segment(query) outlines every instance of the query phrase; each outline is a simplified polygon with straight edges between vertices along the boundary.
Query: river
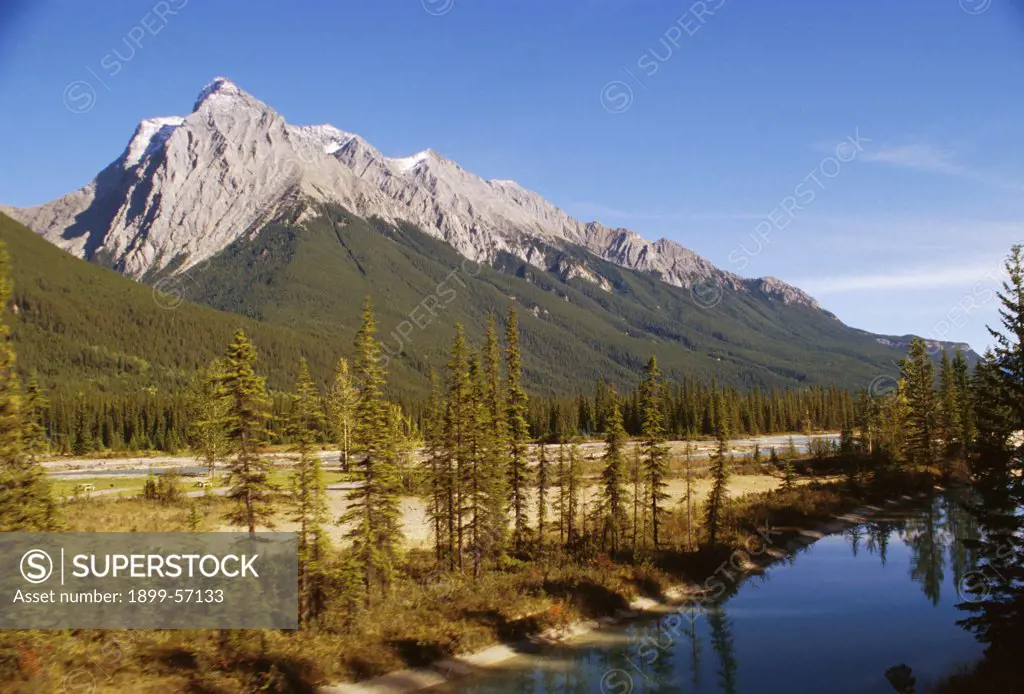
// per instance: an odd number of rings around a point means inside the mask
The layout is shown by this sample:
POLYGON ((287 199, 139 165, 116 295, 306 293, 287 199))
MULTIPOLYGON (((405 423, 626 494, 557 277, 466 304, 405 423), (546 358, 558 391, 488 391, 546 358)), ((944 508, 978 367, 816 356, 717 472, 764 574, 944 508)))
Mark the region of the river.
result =
POLYGON ((981 657, 982 647, 955 622, 963 617, 957 585, 970 579, 973 558, 960 541, 974 532, 969 516, 949 497, 940 496, 907 510, 876 515, 868 522, 839 534, 827 536, 770 568, 765 574, 747 579, 731 597, 691 621, 675 614, 652 617, 598 632, 569 645, 517 657, 433 691, 481 694, 674 692, 764 694, 824 693, 831 694, 892 693, 885 671, 901 663, 911 667, 920 693, 926 685, 981 657))

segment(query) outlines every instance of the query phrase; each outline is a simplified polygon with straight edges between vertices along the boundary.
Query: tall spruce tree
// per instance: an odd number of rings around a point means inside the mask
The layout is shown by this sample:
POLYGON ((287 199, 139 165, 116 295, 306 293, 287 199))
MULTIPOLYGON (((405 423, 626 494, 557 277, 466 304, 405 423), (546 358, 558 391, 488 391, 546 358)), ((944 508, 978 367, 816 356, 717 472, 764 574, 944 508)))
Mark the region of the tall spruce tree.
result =
POLYGON ((603 525, 601 540, 602 549, 607 549, 614 553, 620 548, 620 541, 627 524, 626 462, 623 449, 626 442, 626 437, 621 410, 615 388, 609 385, 606 393, 607 401, 605 447, 601 477, 601 512, 603 525))
POLYGON ((44 454, 50 449, 44 422, 48 407, 48 403, 41 390, 36 372, 34 370, 30 375, 25 389, 24 404, 25 433, 24 438, 25 452, 30 462, 35 463, 38 457, 44 454))
POLYGON ((509 449, 509 490, 513 521, 513 533, 512 540, 515 551, 520 554, 523 550, 529 531, 527 506, 530 481, 530 469, 528 461, 528 441, 529 437, 528 414, 528 398, 522 384, 522 362, 517 314, 514 306, 510 308, 506 333, 507 395, 506 399, 509 449))
POLYGON ((320 396, 310 376, 306 359, 301 359, 288 430, 293 443, 293 450, 300 455, 291 480, 292 519, 299 524, 298 541, 299 565, 299 615, 301 624, 307 624, 321 613, 324 607, 326 591, 326 560, 329 544, 324 529, 328 522, 328 512, 325 483, 320 456, 317 451, 317 443, 324 424, 320 396))
POLYGON ((489 314, 483 356, 483 375, 485 379, 483 420, 484 424, 485 469, 483 473, 486 484, 487 504, 485 521, 489 552, 495 560, 507 550, 508 520, 508 463, 509 449, 507 413, 501 379, 501 355, 493 313, 489 314))
POLYGON ((668 449, 665 443, 665 432, 661 377, 655 357, 652 356, 647 364, 641 386, 640 400, 641 422, 641 447, 648 487, 653 544, 656 550, 660 543, 659 531, 663 523, 666 511, 665 504, 670 497, 666 491, 668 470, 668 449))
POLYGON ((567 458, 568 462, 567 483, 568 483, 567 500, 568 507, 567 514, 567 543, 569 547, 575 547, 581 538, 582 530, 581 526, 583 515, 583 479, 581 455, 578 443, 574 439, 569 445, 567 458))
POLYGON ((900 467, 907 460, 908 440, 908 427, 909 407, 906 392, 906 384, 901 380, 896 390, 881 397, 872 414, 875 422, 872 426, 877 438, 877 453, 883 465, 875 470, 880 473, 885 466, 900 467))
POLYGON ((58 524, 56 507, 44 472, 25 445, 28 438, 37 436, 27 425, 16 367, 16 357, 5 315, 12 291, 8 256, 5 248, 0 243, 0 531, 43 531, 56 529, 58 524))
POLYGON ((435 372, 430 370, 430 392, 426 406, 425 419, 423 428, 425 453, 430 499, 428 509, 428 519, 431 524, 434 541, 435 558, 438 563, 442 562, 448 553, 447 509, 448 459, 445 447, 445 405, 435 372))
POLYGON ((999 388, 989 396, 997 396, 1008 418, 1004 428, 1012 433, 1024 429, 1024 251, 1019 244, 1013 246, 1005 263, 1006 278, 998 295, 1000 303, 1000 326, 988 329, 995 343, 991 358, 994 368, 989 375, 998 380, 999 388))
POLYGON ((381 347, 376 338, 376 323, 370 298, 366 297, 362 311, 361 324, 355 343, 357 355, 356 368, 363 376, 353 423, 352 438, 352 452, 360 479, 358 485, 348 492, 349 507, 339 520, 348 527, 347 536, 352 545, 352 563, 362 582, 363 601, 367 604, 371 602, 375 587, 386 589, 391 586, 401 538, 399 531, 399 479, 395 470, 389 435, 391 430, 389 405, 385 398, 386 375, 381 362, 381 347))
POLYGON ((464 411, 466 438, 465 449, 466 511, 469 516, 470 547, 473 564, 473 579, 479 576, 483 560, 489 552, 488 531, 488 485, 486 477, 488 472, 487 422, 486 418, 485 385, 479 357, 474 353, 469 356, 467 374, 469 385, 468 397, 464 411))
POLYGON ((194 453, 206 467, 211 478, 215 476, 217 463, 225 459, 229 452, 230 446, 225 427, 228 400, 221 396, 220 383, 224 373, 224 362, 217 358, 201 368, 193 377, 189 387, 187 410, 190 422, 188 434, 189 442, 194 453))
POLYGON ((937 422, 939 435, 943 443, 943 450, 942 461, 945 466, 949 461, 960 457, 960 453, 963 443, 961 439, 962 429, 960 418, 962 413, 956 375, 951 361, 943 350, 940 363, 939 375, 938 412, 937 422))
POLYGON ((554 505, 559 535, 559 546, 564 549, 566 542, 566 533, 568 525, 568 514, 569 506, 568 499, 569 485, 566 447, 564 441, 560 441, 558 445, 555 474, 558 490, 554 505))
POLYGON ((646 510, 645 497, 645 484, 642 461, 639 446, 634 446, 630 467, 630 481, 632 488, 632 536, 631 547, 635 558, 642 538, 641 529, 646 510))
MULTIPOLYGON (((716 451, 711 462, 712 486, 705 507, 705 522, 708 534, 709 545, 713 546, 717 544, 723 510, 728 498, 728 447, 729 429, 728 416, 724 408, 719 401, 716 405, 715 433, 717 444, 716 451)), ((716 393, 715 398, 721 397, 716 393)))
POLYGON ((258 452, 268 433, 267 423, 270 418, 269 402, 264 379, 255 372, 256 351, 248 337, 240 328, 235 334, 223 361, 223 369, 217 377, 217 391, 223 418, 221 422, 234 457, 229 466, 229 490, 227 496, 235 505, 226 517, 230 524, 247 528, 253 534, 259 524, 271 528, 274 511, 271 495, 277 490, 269 478, 270 465, 258 452))
POLYGON ((958 422, 960 426, 961 458, 965 457, 968 449, 973 445, 975 434, 975 429, 970 378, 968 363, 962 352, 958 349, 955 353, 952 363, 957 394, 959 413, 958 422))
MULTIPOLYGON (((691 443, 688 440, 685 445, 684 453, 685 467, 685 477, 686 483, 684 500, 686 505, 687 531, 687 551, 692 550, 693 546, 694 507, 693 502, 693 471, 692 458, 693 448, 691 443)), ((771 456, 775 458, 775 449, 771 448, 771 456)))
POLYGON ((1015 646, 1024 640, 1024 531, 1024 519, 1020 511, 1024 504, 1024 448, 1020 435, 1024 425, 1024 262, 1021 245, 1014 245, 1005 264, 1006 278, 998 295, 1000 303, 1000 324, 988 327, 996 345, 975 368, 973 394, 977 432, 974 450, 979 454, 971 457, 972 491, 976 499, 972 512, 979 524, 978 540, 972 544, 979 562, 978 568, 999 580, 986 580, 981 592, 975 590, 966 624, 984 642, 991 645, 985 662, 987 673, 1003 671, 994 681, 1013 686, 1019 679, 1019 656, 1015 646))
POLYGON ((472 413, 474 406, 472 398, 473 383, 470 379, 468 349, 461 323, 456 323, 452 348, 448 366, 447 398, 445 416, 445 447, 446 451, 445 478, 445 515, 448 527, 449 567, 461 569, 463 565, 466 501, 465 497, 467 480, 471 467, 471 445, 475 429, 472 413))
POLYGON ((350 471, 351 438, 355 414, 358 401, 358 390, 352 379, 348 359, 340 358, 336 367, 334 378, 327 401, 328 424, 334 443, 339 447, 340 465, 342 470, 346 472, 350 471))
POLYGON ((607 397, 608 384, 603 377, 598 377, 595 383, 594 398, 594 429, 592 433, 604 433, 606 425, 608 412, 609 412, 607 397))
POLYGON ((550 464, 547 455, 547 446, 543 442, 538 445, 537 479, 537 547, 542 556, 545 549, 545 535, 547 522, 548 494, 551 477, 550 464))
POLYGON ((923 340, 916 338, 911 342, 907 357, 901 362, 902 382, 907 404, 907 439, 909 459, 914 465, 930 465, 935 461, 936 399, 934 388, 934 366, 923 340))

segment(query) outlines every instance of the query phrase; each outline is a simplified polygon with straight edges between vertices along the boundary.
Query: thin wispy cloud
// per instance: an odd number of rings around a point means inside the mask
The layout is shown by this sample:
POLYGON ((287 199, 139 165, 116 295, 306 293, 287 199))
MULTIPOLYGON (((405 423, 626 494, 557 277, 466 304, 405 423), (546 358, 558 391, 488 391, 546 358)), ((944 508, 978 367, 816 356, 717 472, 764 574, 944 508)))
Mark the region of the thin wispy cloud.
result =
POLYGON ((856 253, 860 256, 869 253, 885 253, 888 260, 917 258, 918 264, 930 263, 933 256, 941 264, 943 255, 960 259, 965 248, 983 256, 1003 254, 1010 245, 1024 241, 1024 228, 1018 218, 1010 217, 999 218, 902 214, 880 214, 822 215, 808 214, 805 221, 808 231, 799 237, 799 243, 806 247, 856 253))
POLYGON ((954 162, 952 152, 924 144, 913 144, 873 150, 867 150, 861 155, 862 161, 883 163, 896 166, 952 175, 960 175, 966 173, 966 169, 954 162))
POLYGON ((1024 191, 1024 183, 1019 178, 1007 176, 967 166, 957 162, 953 151, 927 144, 918 143, 881 148, 865 151, 860 158, 864 161, 944 175, 960 177, 986 186, 1020 192, 1024 191))
POLYGON ((949 287, 961 287, 970 288, 979 283, 998 285, 1002 278, 1001 262, 989 262, 964 265, 898 269, 882 273, 853 274, 806 278, 794 283, 814 295, 822 295, 848 293, 872 293, 899 290, 903 291, 926 290, 949 287))

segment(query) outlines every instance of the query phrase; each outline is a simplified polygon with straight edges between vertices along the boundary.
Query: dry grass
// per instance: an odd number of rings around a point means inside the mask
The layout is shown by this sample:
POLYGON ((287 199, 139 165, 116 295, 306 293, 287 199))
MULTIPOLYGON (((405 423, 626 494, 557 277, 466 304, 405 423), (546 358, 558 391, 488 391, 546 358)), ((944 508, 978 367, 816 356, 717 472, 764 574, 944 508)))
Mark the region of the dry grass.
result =
MULTIPOLYGON (((514 641, 547 629, 562 627, 575 619, 611 614, 639 595, 658 596, 667 586, 691 579, 700 583, 729 550, 763 525, 812 527, 870 498, 871 489, 860 495, 837 483, 781 491, 777 479, 768 475, 733 476, 723 532, 724 545, 716 550, 688 553, 666 548, 645 563, 615 562, 603 556, 579 562, 555 556, 540 564, 510 560, 474 580, 461 574, 436 576, 429 555, 410 549, 391 593, 356 615, 335 607, 328 610, 319 630, 292 632, 231 632, 201 631, 99 632, 7 632, 0 635, 0 678, 5 692, 62 691, 65 682, 88 682, 94 689, 66 687, 67 691, 222 694, 249 692, 313 692, 317 683, 361 679, 507 641, 514 641)), ((68 531, 172 531, 186 529, 189 502, 171 506, 138 499, 83 500, 65 507, 68 531)), ((674 479, 669 488, 674 512, 668 525, 669 547, 679 547, 686 531, 677 504, 685 491, 685 481, 674 479)), ((193 501, 204 511, 204 530, 218 530, 229 502, 211 495, 193 501)), ((422 541, 427 539, 420 500, 406 499, 406 523, 422 541)), ((895 494, 929 482, 909 475, 901 484, 873 493, 895 494)), ((332 512, 338 516, 344 507, 343 491, 331 491, 332 512)), ((696 498, 706 498, 709 480, 694 480, 696 498)))
POLYGON ((67 532, 179 532, 187 530, 187 521, 191 505, 196 504, 204 518, 204 524, 199 530, 210 530, 219 529, 220 521, 229 508, 229 502, 220 497, 206 496, 168 505, 139 498, 85 499, 68 503, 64 508, 63 517, 67 532))

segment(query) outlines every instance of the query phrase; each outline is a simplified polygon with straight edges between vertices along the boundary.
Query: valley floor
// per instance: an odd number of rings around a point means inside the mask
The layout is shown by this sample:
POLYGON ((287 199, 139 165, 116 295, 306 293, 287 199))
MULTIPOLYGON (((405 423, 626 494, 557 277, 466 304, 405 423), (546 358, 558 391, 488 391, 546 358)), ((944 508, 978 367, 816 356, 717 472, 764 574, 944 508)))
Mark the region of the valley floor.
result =
MULTIPOLYGON (((191 497, 200 497, 207 493, 218 495, 227 492, 218 471, 218 485, 208 491, 195 488, 195 479, 206 478, 206 471, 192 457, 170 456, 95 459, 79 458, 50 460, 43 463, 50 475, 58 495, 71 497, 77 494, 97 499, 140 494, 151 469, 157 473, 178 469, 183 475, 185 493, 191 497), (77 488, 84 484, 93 484, 94 490, 84 492, 77 488)), ((693 497, 693 513, 697 514, 711 487, 711 479, 702 476, 708 455, 716 444, 710 440, 669 442, 670 458, 678 475, 668 481, 669 507, 685 510, 687 483, 683 470, 689 445, 693 476, 689 487, 693 497)), ((407 548, 427 548, 432 540, 425 500, 409 494, 401 499, 404 538, 407 548)), ((357 484, 336 471, 339 461, 338 452, 324 451, 321 455, 327 470, 326 476, 329 511, 333 517, 341 517, 349 507, 348 493, 357 484)), ((595 502, 599 489, 596 469, 604 448, 603 441, 581 443, 580 450, 585 466, 585 483, 580 500, 588 506, 595 502)), ((729 482, 729 495, 734 498, 775 489, 781 485, 781 479, 773 474, 754 474, 734 475, 729 482)), ((766 460, 769 448, 783 449, 788 446, 789 436, 778 435, 730 440, 730 452, 738 456, 749 456, 755 445, 759 446, 766 460)), ((294 455, 282 452, 272 453, 275 463, 274 478, 282 487, 286 485, 294 455)), ((298 529, 283 510, 275 521, 276 530, 288 532, 298 529)), ((332 525, 329 529, 333 542, 340 543, 347 530, 344 526, 332 525)), ((793 436, 795 447, 806 450, 807 436, 793 436)), ((536 521, 537 503, 534 495, 530 500, 531 522, 536 521)), ((556 517, 553 492, 549 504, 548 518, 556 517)), ((835 438, 836 434, 817 434, 813 438, 835 438)), ((231 527, 222 524, 216 530, 229 531, 231 527)), ((630 443, 626 452, 631 456, 634 443, 630 443)))
MULTIPOLYGON (((136 455, 100 457, 54 457, 42 460, 41 465, 50 473, 146 474, 151 467, 156 471, 169 468, 194 468, 200 465, 193 456, 168 454, 136 455)), ((799 433, 768 435, 730 439, 729 444, 730 453, 738 455, 751 453, 756 445, 765 457, 773 446, 781 453, 788 445, 791 438, 799 451, 806 451, 808 438, 838 440, 839 432, 826 432, 808 435, 799 433)), ((670 454, 675 457, 684 457, 688 443, 694 459, 707 458, 717 445, 713 439, 695 439, 690 441, 676 440, 667 442, 670 454)), ((581 443, 579 447, 585 459, 595 460, 600 457, 604 448, 603 440, 594 440, 581 443)), ((339 455, 337 451, 324 450, 319 454, 328 468, 339 464, 339 455)), ((282 464, 294 459, 294 455, 284 451, 270 450, 269 456, 282 464)), ((631 451, 635 443, 628 443, 626 450, 631 451)), ((417 456, 422 452, 417 448, 417 456)))

